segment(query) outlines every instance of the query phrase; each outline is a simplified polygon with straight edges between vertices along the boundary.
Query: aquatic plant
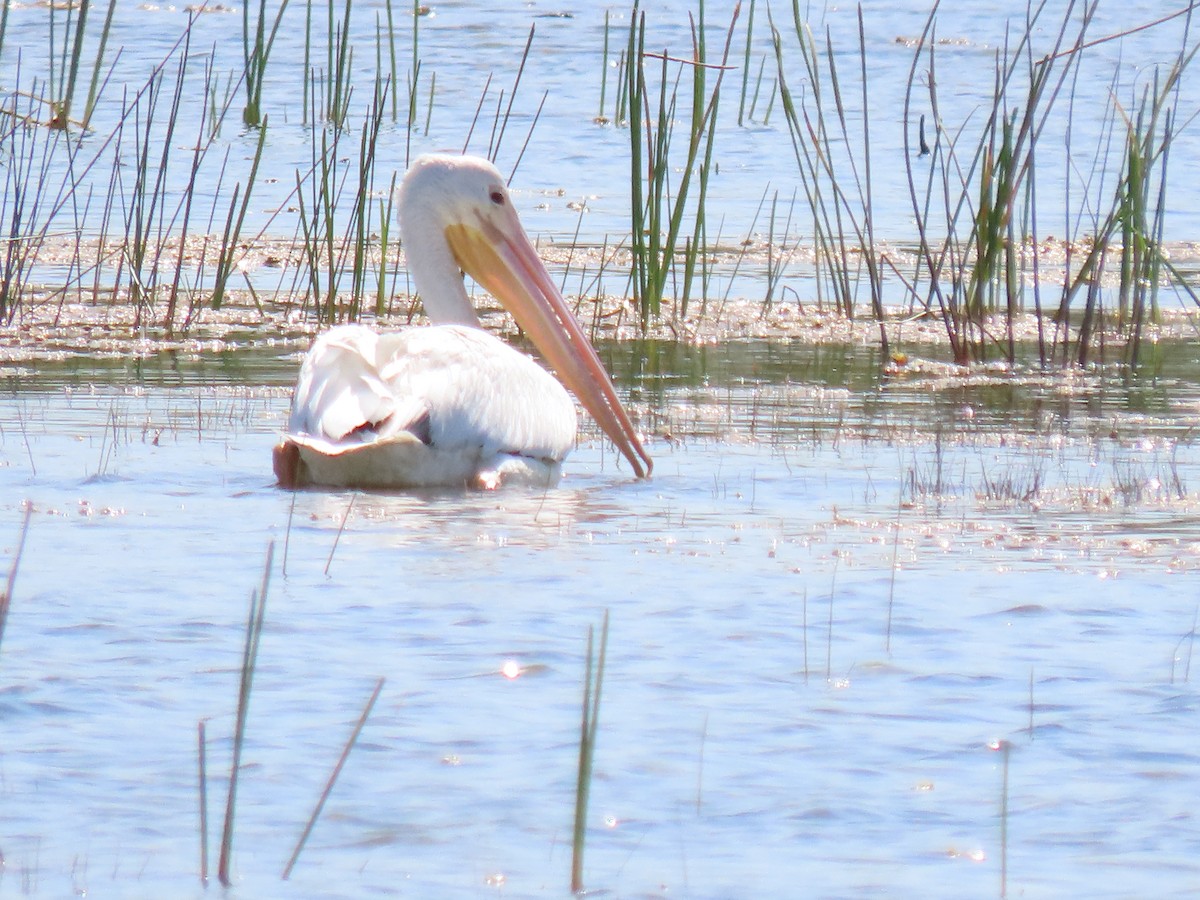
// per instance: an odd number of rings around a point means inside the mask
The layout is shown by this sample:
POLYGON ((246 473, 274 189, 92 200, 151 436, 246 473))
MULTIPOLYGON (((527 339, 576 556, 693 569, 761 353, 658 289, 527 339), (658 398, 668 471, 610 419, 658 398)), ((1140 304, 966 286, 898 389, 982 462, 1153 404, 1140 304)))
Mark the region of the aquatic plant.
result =
MULTIPOLYGON (((332 322, 356 319, 362 312, 371 287, 368 272, 376 272, 375 296, 369 307, 377 310, 386 304, 381 292, 386 270, 386 229, 381 234, 377 263, 373 262, 373 243, 375 162, 380 132, 386 111, 387 82, 380 82, 370 101, 365 121, 356 133, 347 130, 345 117, 311 132, 312 165, 307 173, 295 173, 299 218, 298 230, 304 266, 298 273, 306 279, 304 304, 311 300, 313 312, 319 321, 332 322), (348 198, 350 210, 340 231, 337 212, 348 198), (340 290, 344 276, 350 277, 350 291, 340 290)), ((384 213, 391 213, 391 198, 384 205, 384 213)))
POLYGON ((273 46, 288 5, 288 0, 281 0, 268 37, 266 33, 267 19, 266 0, 259 0, 257 16, 252 24, 250 17, 250 0, 243 0, 243 27, 244 81, 246 89, 246 101, 243 111, 243 120, 247 126, 256 127, 263 123, 262 94, 266 69, 273 46))
MULTIPOLYGON (((931 305, 941 313, 956 363, 984 359, 993 339, 986 319, 1000 312, 1006 330, 1002 353, 1011 363, 1015 358, 1013 323, 1024 311, 1025 251, 1031 249, 1033 286, 1041 359, 1086 365, 1102 336, 1102 277, 1112 256, 1121 274, 1116 313, 1111 321, 1128 337, 1125 361, 1134 366, 1148 306, 1152 313, 1165 262, 1161 246, 1164 201, 1178 81, 1195 51, 1182 51, 1164 79, 1155 76, 1153 89, 1146 89, 1128 114, 1115 105, 1107 115, 1126 121, 1126 167, 1106 204, 1103 194, 1088 198, 1088 208, 1110 210, 1095 217, 1086 240, 1071 220, 1077 213, 1066 209, 1069 254, 1075 246, 1087 246, 1082 261, 1068 264, 1049 345, 1045 337, 1038 256, 1041 240, 1036 213, 1036 178, 1039 141, 1061 96, 1070 98, 1086 50, 1120 35, 1088 40, 1096 5, 1083 5, 1075 19, 1076 3, 1070 3, 1054 31, 1050 52, 1035 57, 1032 43, 1045 4, 1028 7, 1025 28, 996 60, 995 89, 982 134, 973 144, 938 127, 931 152, 925 196, 919 198, 913 168, 916 156, 908 146, 909 180, 931 305), (937 242, 930 238, 930 206, 948 209, 946 235, 937 242), (1072 301, 1083 295, 1084 302, 1071 351, 1072 301)), ((919 60, 926 60, 931 73, 930 104, 937 122, 936 53, 933 37, 936 3, 919 43, 909 81, 910 98, 919 60)))
POLYGON ((385 679, 381 677, 376 684, 343 748, 342 752, 330 775, 298 841, 281 875, 281 880, 288 880, 293 869, 320 815, 337 779, 341 772, 385 684, 385 679))
POLYGON ((992 745, 1002 753, 1002 776, 999 819, 1000 823, 1000 897, 1007 897, 1008 853, 1009 784, 1009 771, 1011 751, 1011 742, 1007 740, 1001 740, 992 745))
POLYGON ((213 309, 220 309, 235 263, 235 259, 259 166, 263 157, 268 129, 268 117, 263 117, 258 127, 257 140, 250 170, 243 187, 240 181, 235 184, 230 202, 224 230, 219 246, 214 283, 210 304, 213 309))
POLYGON ((606 609, 602 623, 598 651, 594 651, 594 629, 590 625, 588 629, 585 676, 581 718, 578 765, 576 781, 574 822, 572 835, 571 891, 577 894, 583 891, 583 867, 586 832, 587 813, 595 752, 598 718, 606 655, 609 615, 606 609))
POLYGON ((117 0, 110 0, 99 37, 95 59, 92 70, 84 112, 81 122, 83 130, 89 130, 92 115, 99 97, 101 88, 100 76, 103 69, 104 57, 113 22, 117 0))
POLYGON ((26 503, 21 528, 16 549, 15 549, 3 590, 0 594, 0 646, 2 646, 4 633, 13 594, 17 574, 23 553, 33 509, 32 504, 26 503))
POLYGON ((229 782, 225 808, 218 868, 218 877, 222 885, 229 887, 232 883, 230 872, 232 852, 236 796, 241 767, 241 760, 254 675, 264 622, 266 597, 273 563, 274 541, 268 545, 260 588, 256 591, 252 591, 247 619, 239 685, 229 782))
MULTIPOLYGON (((1046 24, 1047 3, 1027 3, 1024 18, 995 56, 992 96, 982 111, 980 128, 947 126, 941 109, 936 24, 940 3, 934 2, 915 47, 906 85, 904 110, 906 177, 918 237, 913 270, 905 275, 877 241, 873 211, 872 152, 867 51, 862 10, 858 12, 859 101, 850 104, 843 95, 845 81, 829 31, 821 46, 794 2, 791 27, 803 66, 804 91, 798 96, 787 81, 793 52, 772 20, 780 96, 806 198, 812 211, 818 297, 828 287, 841 314, 853 318, 860 288, 868 293, 886 357, 889 342, 883 292, 887 282, 897 279, 910 303, 943 322, 953 360, 963 365, 988 358, 996 347, 1010 363, 1016 359, 1015 323, 1027 312, 1026 296, 1032 293, 1041 361, 1083 365, 1090 363, 1107 326, 1123 334, 1123 361, 1136 368, 1143 324, 1155 316, 1157 292, 1167 277, 1195 299, 1195 295, 1161 250, 1168 162, 1179 116, 1179 82, 1193 55, 1185 23, 1183 45, 1174 64, 1134 98, 1128 110, 1113 102, 1107 132, 1124 132, 1124 171, 1105 199, 1103 178, 1090 183, 1083 205, 1065 209, 1068 260, 1059 303, 1044 306, 1036 175, 1052 154, 1040 146, 1045 129, 1061 101, 1074 103, 1074 87, 1088 49, 1129 32, 1092 39, 1089 32, 1097 5, 1070 1, 1056 24, 1046 24), (1102 277, 1114 268, 1119 274, 1116 301, 1105 309, 1102 277), (1080 233, 1081 209, 1095 210, 1087 234, 1080 233), (925 114, 916 111, 927 103, 934 135, 927 142, 925 114), (1049 50, 1035 53, 1033 39, 1049 35, 1049 50), (1076 247, 1084 247, 1082 259, 1071 259, 1076 247)), ((1067 184, 1076 178, 1075 148, 1070 146, 1071 113, 1068 117, 1067 184)), ((1141 27, 1155 27, 1180 16, 1179 11, 1141 27)), ((1107 154, 1102 143, 1096 150, 1096 169, 1107 154)))
POLYGON ((669 277, 676 280, 676 300, 684 314, 698 260, 705 246, 705 211, 709 168, 712 163, 720 89, 726 71, 740 4, 733 11, 720 64, 713 66, 707 60, 703 2, 699 7, 699 21, 692 20, 692 58, 672 57, 668 52, 648 53, 645 48, 646 17, 635 1, 630 20, 625 66, 631 170, 630 178, 632 277, 634 300, 644 329, 659 313, 669 277), (690 119, 678 184, 669 183, 673 164, 671 147, 679 94, 679 80, 685 67, 692 71, 690 119), (682 228, 693 177, 699 172, 691 239, 682 239, 682 228), (656 60, 657 79, 647 79, 646 60, 656 60), (716 76, 711 91, 707 87, 707 72, 715 68, 716 76), (682 249, 683 274, 677 271, 677 257, 682 249), (680 66, 673 82, 670 65, 680 66))
POLYGON ((197 733, 198 772, 199 846, 199 875, 201 883, 207 885, 209 876, 208 871, 208 862, 209 852, 208 848, 207 755, 206 720, 202 719, 198 721, 197 733))
MULTIPOLYGON (((1189 20, 1174 12, 1139 28, 1183 22, 1180 51, 1129 89, 1116 74, 1092 173, 1078 171, 1076 84, 1091 48, 1126 34, 1093 36, 1094 2, 1028 3, 993 59, 992 94, 961 123, 948 122, 939 77, 947 51, 937 33, 938 2, 914 41, 905 104, 905 167, 878 169, 872 89, 874 59, 862 10, 849 48, 812 28, 795 1, 787 23, 752 4, 734 9, 720 59, 707 51, 704 3, 690 22, 691 52, 647 49, 649 12, 634 4, 625 41, 615 37, 609 12, 596 32, 602 67, 595 118, 624 129, 629 149, 629 230, 614 236, 600 274, 628 260, 632 308, 643 331, 664 323, 664 298, 673 317, 686 318, 699 297, 700 318, 722 314, 747 260, 765 275, 761 313, 772 316, 782 300, 876 320, 886 361, 903 315, 936 319, 945 332, 951 358, 962 365, 1018 356, 1019 324, 1032 308, 1042 365, 1089 366, 1118 359, 1129 372, 1143 364, 1145 328, 1158 318, 1160 292, 1170 287, 1200 301, 1162 246, 1173 144, 1188 119, 1180 87, 1194 55, 1189 20), (709 186, 719 164, 718 124, 755 122, 767 93, 767 117, 778 96, 796 168, 766 187, 750 227, 711 211, 709 186), (894 249, 879 232, 877 205, 885 189, 908 188, 917 240, 894 249), (1061 158, 1071 197, 1061 212, 1038 204, 1038 182, 1061 158), (741 77, 737 107, 719 101, 735 38, 741 77), (1068 259, 1049 280, 1044 244, 1051 219, 1068 259), (788 274, 812 258, 814 298, 796 292, 788 274), (754 56, 766 20, 772 44, 761 61, 754 56), (721 233, 744 235, 749 244, 722 249, 721 233), (1067 148, 1046 139, 1047 123, 1067 136, 1067 148), (793 231, 810 231, 812 256, 793 231)), ((111 85, 121 51, 107 50, 116 1, 109 0, 103 21, 88 3, 46 9, 51 63, 43 80, 18 79, 0 114, 0 152, 8 159, 0 195, 0 321, 11 322, 32 292, 31 274, 51 234, 84 232, 99 239, 76 242, 65 278, 50 287, 50 302, 108 303, 132 309, 134 327, 156 326, 169 335, 192 328, 206 308, 221 309, 236 288, 267 317, 273 303, 327 322, 390 312, 399 269, 389 189, 396 175, 375 173, 384 116, 405 120, 404 157, 430 126, 440 82, 421 63, 422 6, 362 10, 349 0, 242 7, 242 40, 230 72, 198 50, 192 31, 200 12, 144 80, 111 85), (258 211, 259 233, 247 235, 261 163, 287 128, 249 134, 250 153, 220 136, 235 93, 245 97, 241 120, 264 129, 277 78, 264 78, 276 39, 303 16, 302 116, 312 145, 311 160, 279 179, 295 187, 276 209, 258 211), (295 254, 283 256, 278 287, 270 293, 245 265, 248 245, 273 233, 286 220, 295 254), (371 16, 375 72, 363 82, 359 39, 363 16, 371 16), (200 125, 183 141, 174 119, 202 89, 200 125), (412 48, 406 84, 399 72, 409 36, 412 48), (80 122, 72 122, 86 81, 91 83, 80 122), (394 20, 402 8, 412 16, 411 33, 394 20), (94 120, 108 131, 78 139, 94 120)), ((544 89, 522 146, 508 131, 529 81, 536 29, 529 28, 511 86, 496 92, 489 74, 462 146, 520 164, 551 91, 544 89)), ((604 289, 595 267, 570 259, 561 281, 604 289)), ((0 14, 0 52, 4 45, 7 5, 0 14)))
MULTIPOLYGON (((832 39, 827 36, 824 52, 837 130, 831 129, 822 84, 822 54, 809 27, 799 18, 797 6, 793 5, 793 23, 811 90, 811 105, 797 106, 785 78, 782 41, 771 23, 778 67, 779 91, 805 193, 814 214, 813 230, 818 270, 824 265, 834 293, 835 308, 848 317, 854 317, 857 273, 865 266, 872 313, 880 322, 880 339, 887 354, 887 336, 882 324, 883 312, 882 279, 875 242, 874 227, 866 42, 861 6, 858 12, 858 22, 861 101, 861 160, 852 153, 853 137, 843 96, 832 39), (846 150, 840 155, 834 147, 835 140, 846 150), (848 174, 841 174, 838 165, 845 165, 848 174), (827 191, 833 198, 826 202, 827 191)), ((818 272, 818 293, 822 281, 818 272)))

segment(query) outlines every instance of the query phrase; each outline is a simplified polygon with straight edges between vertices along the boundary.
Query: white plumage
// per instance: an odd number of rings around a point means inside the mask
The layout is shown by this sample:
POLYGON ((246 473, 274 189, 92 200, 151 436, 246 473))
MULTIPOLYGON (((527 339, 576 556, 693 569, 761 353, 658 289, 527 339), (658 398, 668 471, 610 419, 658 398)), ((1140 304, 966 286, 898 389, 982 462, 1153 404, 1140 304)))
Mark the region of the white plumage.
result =
POLYGON ((432 321, 450 323, 380 334, 360 324, 335 327, 318 338, 304 360, 294 393, 287 431, 275 451, 275 472, 284 486, 320 485, 385 488, 462 485, 490 488, 514 481, 547 485, 558 479, 562 460, 574 444, 577 423, 574 403, 562 384, 536 362, 481 329, 461 281, 461 267, 500 299, 630 462, 637 476, 648 475, 652 465, 595 353, 525 237, 498 172, 488 162, 468 157, 429 156, 418 159, 406 176, 399 195, 401 226, 411 273, 432 321))

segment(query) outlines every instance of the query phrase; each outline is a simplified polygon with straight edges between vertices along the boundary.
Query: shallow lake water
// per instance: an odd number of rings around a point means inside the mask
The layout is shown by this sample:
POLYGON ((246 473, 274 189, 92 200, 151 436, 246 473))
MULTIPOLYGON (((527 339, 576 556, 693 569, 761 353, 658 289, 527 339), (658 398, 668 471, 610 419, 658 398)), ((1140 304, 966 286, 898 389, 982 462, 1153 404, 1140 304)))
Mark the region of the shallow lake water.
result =
POLYGON ((296 360, 267 349, 224 360, 81 361, 6 380, 0 406, 0 560, 11 561, 26 503, 34 507, 0 655, 0 895, 200 896, 196 723, 206 720, 210 827, 214 847, 224 804, 245 619, 271 541, 276 547, 237 794, 235 896, 566 896, 586 631, 611 614, 585 866, 586 886, 612 896, 999 896, 1004 875, 1010 896, 1187 896, 1200 889, 1200 759, 1193 733, 1200 697, 1190 676, 1200 562, 1200 460, 1193 350, 1130 389, 1089 379, 881 377, 850 348, 743 343, 702 349, 605 346, 606 363, 625 377, 657 463, 653 480, 638 482, 604 445, 585 438, 555 490, 387 495, 280 491, 268 463, 296 360), (377 678, 387 683, 288 883, 278 877, 377 678), (1003 755, 1008 741, 1007 840, 1002 839, 1003 755))
MULTIPOLYGON (((615 115, 619 59, 627 43, 631 4, 434 2, 418 21, 417 130, 406 130, 405 110, 413 54, 411 5, 392 0, 394 40, 387 40, 388 2, 360 0, 349 5, 353 133, 368 109, 376 76, 391 77, 390 55, 395 50, 400 114, 385 116, 377 151, 375 192, 385 195, 393 172, 404 172, 409 156, 436 149, 494 155, 503 173, 517 172, 512 183, 530 234, 616 245, 630 230, 629 130, 595 120, 615 115), (513 91, 531 25, 536 30, 514 99, 513 91), (497 141, 500 112, 508 115, 508 126, 497 141)), ((770 26, 780 29, 786 78, 799 104, 812 95, 789 3, 772 10, 742 2, 731 46, 732 70, 725 76, 709 189, 709 242, 735 246, 748 235, 789 235, 811 243, 813 222, 775 82, 777 70, 770 26), (778 193, 778 216, 770 222, 770 199, 778 193), (743 79, 747 31, 751 66, 743 79)), ((1161 19, 1165 10, 1157 0, 1098 3, 1087 36, 1097 42, 1047 119, 1038 160, 1041 234, 1064 236, 1080 230, 1079 209, 1106 208, 1121 154, 1109 134, 1195 39, 1182 16, 1142 31, 1132 27, 1161 19), (1129 30, 1122 40, 1100 40, 1129 30)), ((232 96, 230 113, 198 171, 192 231, 221 231, 234 182, 247 182, 259 132, 242 126, 243 18, 236 4, 210 4, 193 25, 173 137, 165 149, 161 189, 173 214, 183 188, 193 179, 191 146, 209 137, 203 116, 215 97, 232 96)), ((300 226, 296 177, 307 178, 324 133, 304 107, 306 60, 320 92, 326 90, 330 15, 339 28, 343 4, 314 3, 311 26, 301 4, 288 8, 267 65, 262 107, 268 118, 265 162, 255 183, 245 233, 292 236, 300 226)), ((117 4, 103 72, 109 80, 74 165, 79 194, 104 195, 113 178, 130 179, 138 148, 128 121, 120 141, 109 141, 137 92, 165 59, 165 94, 176 86, 180 41, 195 5, 117 4), (119 145, 124 164, 113 170, 108 155, 119 145)), ((933 4, 928 0, 862 3, 877 235, 882 241, 913 242, 913 212, 905 166, 905 97, 915 47, 933 4)), ((974 2, 942 3, 936 20, 938 111, 948 136, 962 134, 959 154, 969 158, 994 86, 996 55, 1024 29, 1026 6, 974 2)), ((17 4, 11 9, 0 67, 0 87, 9 92, 61 78, 64 13, 54 21, 41 4, 17 4)), ((1200 107, 1200 81, 1190 69, 1180 83, 1174 140, 1165 236, 1169 241, 1195 241, 1200 219, 1185 161, 1200 152, 1200 134, 1190 119, 1200 107)), ((796 6, 818 42, 830 41, 845 95, 850 143, 862 168, 857 6, 804 1, 796 6)), ((688 0, 644 1, 648 49, 688 57, 699 4, 688 0)), ((709 59, 718 60, 737 4, 726 0, 705 4, 709 59)), ((915 148, 918 119, 924 114, 932 142, 934 118, 925 59, 916 68, 908 137, 915 148)), ((1035 55, 1051 51, 1069 2, 1049 3, 1033 34, 1035 55)), ((84 217, 68 205, 62 226, 95 236, 103 219, 98 198, 84 217)), ((338 177, 357 178, 358 143, 352 133, 336 152, 338 177)), ((84 46, 81 80, 91 75, 103 16, 94 10, 84 46)), ((169 96, 150 114, 145 103, 136 120, 160 138, 168 125, 169 96)), ((69 159, 59 146, 42 180, 53 195, 69 159)), ((135 207, 133 184, 120 187, 117 210, 135 207)), ((918 184, 929 178, 928 159, 912 166, 918 184)), ((3 193, 5 210, 22 202, 11 187, 3 193)), ((826 116, 835 122, 831 86, 826 82, 826 116)), ((339 210, 347 213, 355 191, 341 191, 339 210)), ((851 185, 845 160, 835 160, 845 185, 851 185)), ((1070 35, 1077 29, 1080 11, 1075 3, 1070 35)), ((278 2, 265 4, 273 24, 278 2)), ((834 138, 835 154, 848 143, 834 138)))
MULTIPOLYGON (((278 490, 269 460, 299 362, 284 346, 238 347, 222 352, 26 361, 0 369, 0 578, 12 564, 26 508, 32 512, 0 655, 0 896, 202 897, 220 888, 201 885, 197 725, 205 722, 211 871, 215 871, 247 610, 274 547, 237 804, 233 895, 248 897, 566 897, 587 629, 611 616, 584 873, 589 890, 616 897, 945 896, 1193 896, 1200 888, 1200 772, 1191 648, 1200 602, 1200 395, 1195 347, 1148 347, 1140 376, 989 371, 949 377, 934 364, 884 376, 876 347, 735 341, 705 348, 636 341, 602 348, 657 461, 653 480, 640 481, 587 429, 560 485, 543 492, 381 494, 278 490), (366 700, 381 677, 383 691, 288 882, 279 876, 366 700)), ((531 235, 596 243, 628 233, 628 133, 597 122, 605 8, 441 2, 422 22, 421 58, 438 76, 437 108, 410 150, 459 148, 490 73, 489 107, 508 89, 531 21, 539 30, 500 163, 510 171, 545 90, 546 102, 513 188, 531 235)), ((881 237, 912 239, 898 107, 928 3, 864 3, 881 237)), ((768 187, 788 198, 799 179, 781 112, 732 125, 738 83, 727 89, 708 213, 729 243, 764 227, 754 216, 768 187)), ((322 132, 301 121, 302 30, 285 28, 268 73, 269 164, 248 214, 248 229, 291 236, 299 219, 287 196, 322 132)), ((1075 170, 1059 158, 1038 191, 1050 198, 1094 161, 1111 92, 1128 101, 1181 46, 1181 23, 1097 46, 1077 89, 1075 170)), ((977 114, 1008 26, 986 3, 951 3, 942 10, 942 100, 952 129, 977 114)), ((240 69, 241 16, 223 7, 198 19, 165 193, 178 203, 205 100, 198 71, 240 69)), ((114 22, 115 86, 140 86, 186 27, 184 7, 120 4, 114 22)), ((48 8, 13 5, 0 70, 6 92, 50 75, 48 8)), ((229 185, 246 174, 256 134, 227 125, 198 178, 198 208, 227 209, 229 185)), ((844 72, 854 71, 857 24, 851 5, 806 4, 818 35, 828 26, 844 72)), ((354 5, 355 82, 365 107, 381 2, 354 5)), ((645 3, 654 46, 688 51, 687 3, 645 3)), ((1093 35, 1112 33, 1163 14, 1153 0, 1101 4, 1093 35)), ((1200 221, 1187 181, 1174 178, 1166 236, 1194 241, 1200 221)), ((1195 157, 1196 80, 1182 84, 1175 166, 1195 157)), ((380 146, 379 172, 403 170, 408 134, 389 121, 380 146)), ((119 124, 116 88, 80 149, 88 160, 119 124)), ((79 175, 78 197, 102 195, 114 176, 107 161, 79 175)), ((96 207, 64 207, 70 235, 100 231, 96 207)), ((711 55, 733 6, 708 4, 711 55)), ((771 53, 760 4, 753 62, 771 53)), ((65 157, 54 157, 40 183, 57 190, 65 157)), ((20 193, 11 179, 4 193, 5 222, 20 193)), ((629 7, 611 6, 615 43, 629 7)), ((46 278, 62 285, 76 277, 65 263, 46 278)), ((1066 117, 1047 125, 1054 150, 1066 117)), ((470 149, 486 150, 488 117, 470 149)))

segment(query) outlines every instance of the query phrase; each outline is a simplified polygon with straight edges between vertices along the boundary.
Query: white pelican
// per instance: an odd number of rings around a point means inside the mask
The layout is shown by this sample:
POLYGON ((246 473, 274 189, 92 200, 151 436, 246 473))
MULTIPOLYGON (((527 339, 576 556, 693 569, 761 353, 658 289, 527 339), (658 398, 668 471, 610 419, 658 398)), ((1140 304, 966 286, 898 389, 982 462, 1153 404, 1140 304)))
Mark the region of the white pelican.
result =
POLYGON ((653 468, 602 364, 526 236, 500 174, 486 159, 428 154, 417 159, 406 174, 397 198, 401 233, 411 276, 433 326, 380 334, 360 324, 335 327, 318 338, 304 360, 294 392, 288 428, 274 454, 274 470, 283 487, 311 485, 384 488, 465 485, 490 489, 506 482, 554 483, 576 436, 576 407, 562 384, 570 388, 628 461, 637 477, 647 477, 653 468), (463 270, 505 305, 564 384, 528 357, 482 330, 463 283, 463 270))

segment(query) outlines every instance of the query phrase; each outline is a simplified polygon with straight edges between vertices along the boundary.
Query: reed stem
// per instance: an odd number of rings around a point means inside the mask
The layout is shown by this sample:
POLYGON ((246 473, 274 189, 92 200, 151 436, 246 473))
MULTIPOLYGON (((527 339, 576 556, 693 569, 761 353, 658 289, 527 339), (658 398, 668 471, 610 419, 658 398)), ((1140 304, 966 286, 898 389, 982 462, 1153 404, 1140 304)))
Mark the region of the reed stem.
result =
POLYGON ((223 886, 229 887, 233 884, 230 872, 232 852, 236 799, 250 698, 265 615, 265 606, 274 556, 274 541, 268 545, 261 583, 259 590, 252 592, 246 626, 233 743, 233 749, 218 868, 218 878, 223 886))
POLYGON ((606 655, 609 619, 609 614, 606 610, 603 618, 598 653, 594 657, 593 648, 594 629, 590 625, 588 631, 585 679, 580 731, 580 745, 577 778, 572 848, 571 891, 577 895, 583 891, 583 867, 586 836, 587 810, 593 769, 598 718, 606 655))
POLYGON ((202 718, 198 723, 198 795, 199 817, 199 845, 200 860, 199 871, 201 883, 207 885, 209 879, 208 864, 209 851, 208 844, 207 766, 206 721, 202 718))
POLYGON ((27 503, 25 509, 17 545, 9 570, 3 593, 0 593, 0 646, 2 646, 5 629, 18 570, 23 553, 33 508, 32 503, 27 503))
POLYGON ((381 677, 377 682, 374 689, 353 729, 333 770, 330 775, 298 841, 281 875, 281 880, 288 880, 296 862, 305 845, 344 766, 378 698, 385 683, 385 679, 381 677))

